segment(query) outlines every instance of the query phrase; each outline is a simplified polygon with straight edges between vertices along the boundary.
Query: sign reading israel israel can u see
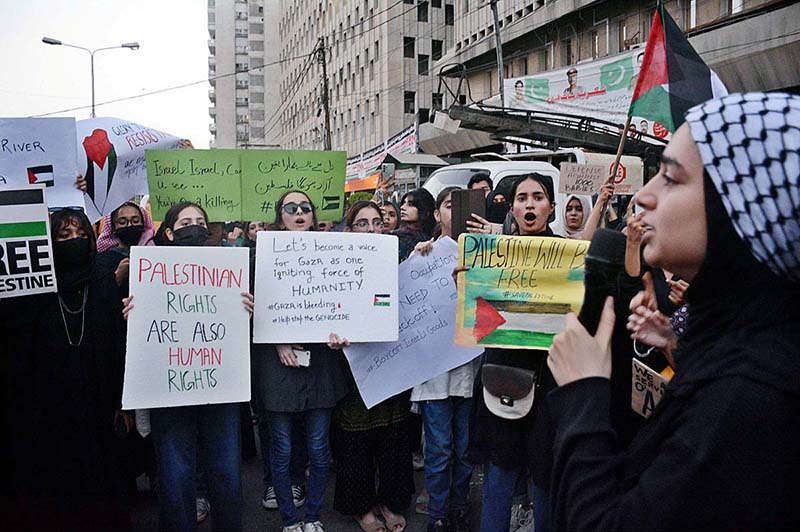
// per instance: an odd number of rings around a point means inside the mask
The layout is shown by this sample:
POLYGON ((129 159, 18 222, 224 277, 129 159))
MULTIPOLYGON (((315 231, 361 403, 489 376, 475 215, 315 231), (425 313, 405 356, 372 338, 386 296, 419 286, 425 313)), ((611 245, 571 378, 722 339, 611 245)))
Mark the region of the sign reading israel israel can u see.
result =
POLYGON ((565 328, 565 317, 568 312, 578 312, 583 301, 584 289, 583 281, 584 259, 590 242, 557 238, 480 235, 465 233, 459 237, 459 264, 469 269, 459 276, 455 341, 456 345, 537 349, 548 349, 552 344, 553 337, 565 328))
POLYGON ((24 187, 0 187, 0 298, 15 297, 57 291, 53 259, 48 213, 45 197, 45 185, 33 185, 24 187))

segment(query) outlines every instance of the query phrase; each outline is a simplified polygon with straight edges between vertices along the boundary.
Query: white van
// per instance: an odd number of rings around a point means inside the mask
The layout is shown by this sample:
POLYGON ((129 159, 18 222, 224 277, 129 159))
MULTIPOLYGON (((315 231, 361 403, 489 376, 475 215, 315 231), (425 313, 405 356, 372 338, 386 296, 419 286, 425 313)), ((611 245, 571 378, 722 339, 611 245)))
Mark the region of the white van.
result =
POLYGON ((457 186, 461 188, 466 188, 471 177, 478 173, 488 174, 492 180, 494 188, 504 192, 507 197, 515 179, 519 176, 536 172, 547 175, 552 178, 556 195, 555 221, 550 223, 550 227, 555 234, 563 234, 564 220, 564 205, 566 201, 566 195, 558 193, 559 183, 559 170, 550 163, 538 161, 479 161, 474 162, 452 165, 435 170, 423 186, 435 198, 442 189, 449 186, 457 186))

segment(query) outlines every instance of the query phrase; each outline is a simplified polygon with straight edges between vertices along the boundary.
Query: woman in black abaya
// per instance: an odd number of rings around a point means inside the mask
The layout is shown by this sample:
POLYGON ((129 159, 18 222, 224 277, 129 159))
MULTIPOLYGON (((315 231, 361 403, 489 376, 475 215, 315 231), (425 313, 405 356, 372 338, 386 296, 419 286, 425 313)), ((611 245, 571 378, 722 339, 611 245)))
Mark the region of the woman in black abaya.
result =
MULTIPOLYGON (((650 265, 666 268, 691 283, 686 295, 690 308, 687 329, 674 354, 675 374, 657 408, 625 452, 621 452, 608 418, 610 356, 608 344, 614 319, 609 304, 593 339, 572 315, 565 332, 557 336, 547 361, 559 387, 547 397, 557 427, 552 485, 554 529, 575 531, 668 530, 799 530, 800 516, 796 485, 800 470, 800 306, 800 97, 783 94, 731 94, 693 108, 664 151, 660 173, 637 195, 645 226, 644 257, 650 265)), ((631 305, 636 315, 629 323, 639 342, 656 333, 658 313, 637 296, 631 305)))
POLYGON ((3 504, 14 508, 0 515, 0 530, 107 531, 130 530, 128 514, 122 503, 120 476, 114 451, 115 425, 120 433, 130 430, 133 422, 119 411, 123 372, 125 339, 122 326, 121 303, 113 273, 95 268, 95 238, 89 221, 82 211, 64 210, 51 214, 51 227, 58 292, 0 300, 0 335, 6 345, 3 363, 5 381, 2 385, 7 419, 8 450, 3 504))

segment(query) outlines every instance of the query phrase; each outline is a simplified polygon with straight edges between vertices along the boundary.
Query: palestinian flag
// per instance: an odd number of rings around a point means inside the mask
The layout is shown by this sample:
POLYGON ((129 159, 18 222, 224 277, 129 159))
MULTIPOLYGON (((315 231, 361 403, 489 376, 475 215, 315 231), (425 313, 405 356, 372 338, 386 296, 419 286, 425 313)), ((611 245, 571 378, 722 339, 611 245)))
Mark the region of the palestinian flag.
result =
POLYGON ((480 297, 476 299, 476 316, 473 333, 478 345, 526 345, 532 348, 548 349, 552 344, 554 336, 565 329, 566 314, 572 311, 570 304, 521 302, 504 300, 492 301, 480 297))
POLYGON ((727 91, 724 85, 702 60, 664 7, 663 2, 658 2, 628 115, 632 117, 638 117, 658 123, 672 133, 683 123, 686 111, 695 105, 713 98, 726 95, 727 91))

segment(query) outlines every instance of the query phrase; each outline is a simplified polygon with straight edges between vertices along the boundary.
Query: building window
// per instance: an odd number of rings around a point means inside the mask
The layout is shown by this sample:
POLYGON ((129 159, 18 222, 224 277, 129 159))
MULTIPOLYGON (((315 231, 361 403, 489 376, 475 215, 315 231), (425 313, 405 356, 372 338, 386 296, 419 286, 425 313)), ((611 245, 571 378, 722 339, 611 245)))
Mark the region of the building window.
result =
POLYGON ((422 123, 426 123, 430 121, 430 110, 426 108, 420 108, 418 113, 419 117, 419 122, 422 123))
POLYGON ((443 41, 439 40, 432 40, 431 43, 432 51, 431 56, 434 61, 441 59, 442 53, 443 41))
POLYGON ((469 0, 462 0, 462 12, 463 14, 467 14, 469 11, 469 0))
POLYGON ((743 11, 744 5, 744 0, 730 0, 729 2, 730 12, 731 14, 735 14, 740 12, 743 11))
POLYGON ((431 0, 431 7, 436 8, 441 8, 441 0, 431 0))
POLYGON ((370 60, 369 67, 369 79, 372 80, 374 79, 374 61, 372 60, 370 60))
POLYGON ((445 24, 449 26, 454 26, 454 6, 451 4, 445 4, 445 24))
POLYGON ((404 0, 404 3, 407 4, 413 5, 415 0, 404 0))
POLYGON ((441 93, 433 93, 432 96, 432 108, 435 110, 439 110, 443 109, 443 94, 441 93))
POLYGON ((404 58, 415 58, 415 41, 414 37, 404 37, 404 58))
POLYGON ((429 67, 429 56, 425 54, 420 54, 418 57, 418 75, 427 75, 429 67))
POLYGON ((600 55, 600 50, 599 35, 597 31, 592 31, 590 35, 591 43, 591 55, 594 60, 600 55))
POLYGON ((414 114, 415 110, 415 91, 404 91, 404 113, 409 114, 414 114))
POLYGON ((689 28, 694 28, 697 24, 697 0, 690 0, 688 7, 689 14, 688 18, 689 22, 689 28))
POLYGON ((562 41, 562 66, 568 66, 573 64, 572 42, 571 39, 566 39, 562 41))
POLYGON ((418 22, 428 22, 428 1, 421 1, 417 7, 417 18, 418 22))

